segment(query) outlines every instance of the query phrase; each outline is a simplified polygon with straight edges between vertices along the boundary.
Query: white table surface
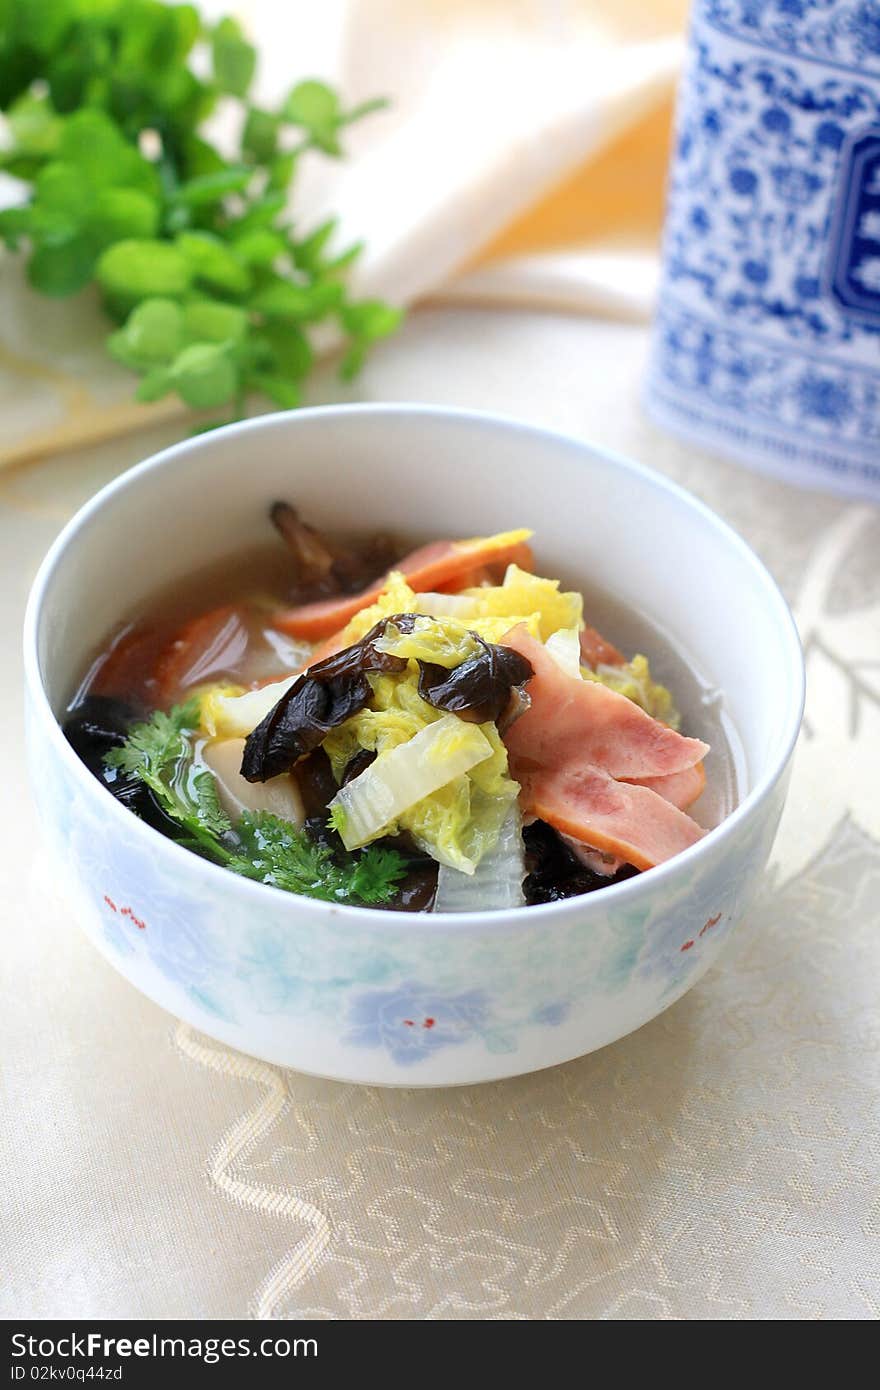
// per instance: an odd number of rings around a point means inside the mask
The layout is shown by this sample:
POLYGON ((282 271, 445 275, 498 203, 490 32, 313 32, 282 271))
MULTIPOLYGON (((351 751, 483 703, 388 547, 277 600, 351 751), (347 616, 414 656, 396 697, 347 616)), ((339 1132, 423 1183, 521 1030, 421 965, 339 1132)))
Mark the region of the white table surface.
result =
MULTIPOLYGON (((643 329, 561 316, 424 309, 375 358, 352 394, 371 400, 420 400, 500 410, 598 441, 661 469, 704 497, 754 544, 794 603, 809 649, 809 722, 774 863, 760 901, 718 967, 661 1019, 596 1055, 532 1077, 443 1094, 362 1089, 297 1076, 231 1053, 186 1029, 126 985, 78 934, 55 887, 26 788, 21 722, 20 626, 29 580, 61 523, 101 484, 176 435, 172 425, 0 476, 0 634, 4 785, 0 802, 2 934, 0 1033, 4 1112, 0 1132, 0 1314, 7 1317, 621 1318, 875 1318, 880 1312, 880 1104, 880 794, 880 512, 785 486, 690 451, 652 430, 638 411, 638 388, 647 339, 643 329), (320 1260, 302 1260, 303 1241, 317 1226, 330 1236, 320 1260)), ((336 383, 323 379, 315 398, 338 396, 336 383)))

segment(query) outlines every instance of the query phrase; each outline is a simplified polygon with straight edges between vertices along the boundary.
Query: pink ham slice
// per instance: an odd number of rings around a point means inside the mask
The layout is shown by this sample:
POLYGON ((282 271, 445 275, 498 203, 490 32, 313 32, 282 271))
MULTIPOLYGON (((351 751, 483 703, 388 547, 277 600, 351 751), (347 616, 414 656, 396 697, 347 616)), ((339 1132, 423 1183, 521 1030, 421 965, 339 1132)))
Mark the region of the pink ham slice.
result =
POLYGON ((706 778, 704 765, 701 761, 693 767, 680 772, 661 777, 638 779, 639 784, 648 788, 663 797, 681 810, 685 810, 697 800, 705 788, 706 778))
POLYGON ((575 768, 548 770, 526 775, 522 780, 521 802, 525 810, 551 825, 558 831, 644 870, 670 859, 700 839, 705 832, 688 816, 649 788, 617 781, 597 767, 582 766, 575 768))
MULTIPOLYGON (((435 541, 417 549, 397 562, 392 568, 402 573, 414 589, 424 592, 436 590, 454 592, 470 583, 485 565, 500 568, 515 562, 522 569, 531 570, 534 562, 531 548, 526 541, 508 541, 502 536, 463 541, 435 541)), ((295 636, 314 642, 338 633, 355 615, 374 601, 385 587, 387 575, 357 594, 324 599, 279 612, 274 616, 274 626, 295 636)))
POLYGON ((564 836, 578 842, 589 855, 593 850, 644 870, 669 859, 700 839, 705 831, 680 808, 701 792, 705 780, 701 764, 708 747, 699 740, 685 738, 652 718, 631 701, 604 686, 567 675, 521 624, 502 640, 530 661, 534 674, 525 686, 532 704, 504 734, 512 775, 520 782, 522 811, 544 820, 564 836))
MULTIPOLYGON (((633 784, 645 787, 662 797, 683 812, 698 799, 705 787, 706 780, 704 764, 700 762, 693 768, 663 777, 652 778, 633 784)), ((581 863, 596 873, 608 877, 614 875, 626 861, 618 856, 610 856, 567 835, 562 835, 563 839, 581 863)))
POLYGON ((582 662, 594 669, 601 664, 616 666, 625 665, 625 659, 623 655, 614 645, 609 642, 593 627, 585 626, 580 635, 580 646, 582 662))
POLYGON ((503 644, 520 652, 531 663, 534 673, 526 687, 532 706, 510 726, 505 739, 512 762, 523 774, 533 770, 591 766, 601 768, 613 778, 635 780, 668 776, 694 768, 709 750, 701 740, 685 738, 653 718, 627 698, 598 683, 567 675, 538 640, 532 638, 521 624, 505 635, 503 644))

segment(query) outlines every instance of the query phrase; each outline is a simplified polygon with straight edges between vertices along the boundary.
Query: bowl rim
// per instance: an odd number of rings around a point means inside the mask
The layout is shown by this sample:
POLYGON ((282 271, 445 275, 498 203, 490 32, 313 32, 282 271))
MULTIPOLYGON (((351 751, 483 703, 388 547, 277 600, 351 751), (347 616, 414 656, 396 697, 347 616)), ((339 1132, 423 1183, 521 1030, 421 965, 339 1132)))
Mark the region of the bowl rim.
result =
POLYGON ((751 546, 706 503, 662 473, 584 438, 501 413, 414 402, 367 402, 315 406, 251 417, 172 444, 123 471, 87 500, 63 526, 40 564, 28 595, 23 632, 25 686, 53 750, 90 791, 104 796, 109 817, 121 816, 135 837, 144 836, 144 850, 163 853, 197 877, 208 875, 208 885, 221 886, 216 876, 221 874, 228 890, 254 896, 254 904, 286 901, 292 914, 305 909, 355 926, 387 929, 395 919, 405 918, 408 931, 529 928, 562 923, 589 912, 636 900, 689 873, 732 839, 768 798, 786 768, 799 735, 805 703, 805 665, 801 641, 791 609, 778 584, 751 546), (527 908, 404 914, 386 908, 327 903, 230 874, 228 870, 187 850, 135 816, 102 787, 71 748, 52 709, 40 669, 38 646, 46 593, 54 572, 93 520, 115 496, 189 453, 210 449, 214 440, 266 429, 283 431, 317 419, 379 417, 410 416, 428 421, 451 421, 491 430, 513 431, 539 440, 549 440, 599 457, 639 480, 648 489, 667 493, 680 505, 698 514, 756 575, 766 591, 780 626, 779 658, 787 665, 792 698, 772 762, 731 813, 697 842, 663 864, 600 891, 527 908))

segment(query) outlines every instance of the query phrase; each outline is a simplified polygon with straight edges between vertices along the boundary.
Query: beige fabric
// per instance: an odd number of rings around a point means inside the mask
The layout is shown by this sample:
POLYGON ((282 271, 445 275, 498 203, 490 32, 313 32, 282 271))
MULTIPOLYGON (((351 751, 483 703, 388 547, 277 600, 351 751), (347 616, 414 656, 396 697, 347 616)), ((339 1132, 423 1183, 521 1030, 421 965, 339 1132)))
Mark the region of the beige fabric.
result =
POLYGON ((3 932, 0 1037, 4 1093, 0 1135, 0 1314, 41 1316, 494 1318, 873 1319, 880 1313, 877 1011, 880 974, 880 827, 876 795, 880 656, 880 514, 745 473, 664 440, 644 423, 636 405, 646 338, 640 327, 530 314, 420 310, 371 365, 359 389, 367 399, 426 399, 504 410, 600 440, 657 466, 706 497, 758 547, 796 604, 810 645, 809 720, 774 869, 758 905, 717 968, 661 1019, 600 1053, 546 1073, 479 1088, 440 1093, 364 1090, 296 1076, 229 1053, 177 1024, 126 986, 77 934, 53 889, 23 785, 18 648, 21 611, 32 570, 61 521, 101 482, 160 443, 160 430, 0 478, 0 626, 5 793, 1 803, 3 932))

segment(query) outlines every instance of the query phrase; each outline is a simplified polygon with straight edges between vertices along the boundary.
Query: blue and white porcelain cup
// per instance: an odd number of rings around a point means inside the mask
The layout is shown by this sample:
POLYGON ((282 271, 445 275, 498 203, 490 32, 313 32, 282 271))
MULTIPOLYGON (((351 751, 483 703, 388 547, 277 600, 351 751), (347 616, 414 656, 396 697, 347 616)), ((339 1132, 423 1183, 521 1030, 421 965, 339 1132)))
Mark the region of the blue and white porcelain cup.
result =
POLYGON ((880 0, 695 0, 685 71, 682 76, 669 184, 661 282, 646 394, 646 407, 655 422, 694 442, 795 482, 880 501, 880 0))

